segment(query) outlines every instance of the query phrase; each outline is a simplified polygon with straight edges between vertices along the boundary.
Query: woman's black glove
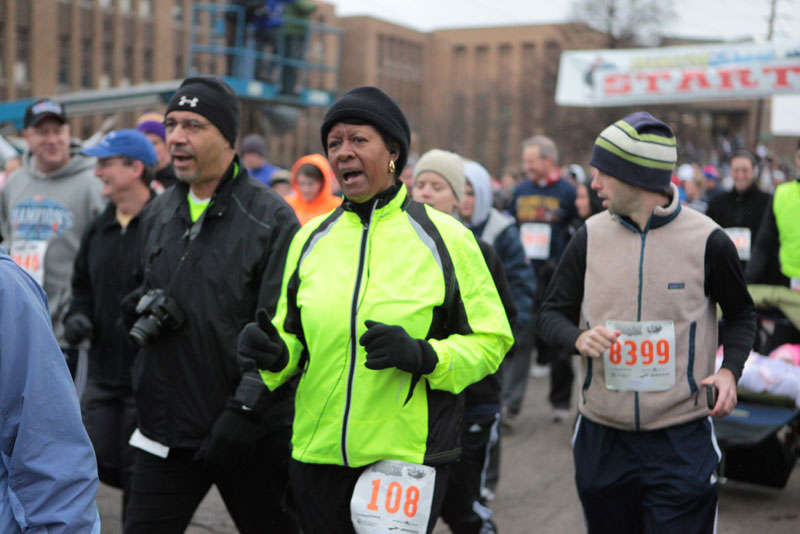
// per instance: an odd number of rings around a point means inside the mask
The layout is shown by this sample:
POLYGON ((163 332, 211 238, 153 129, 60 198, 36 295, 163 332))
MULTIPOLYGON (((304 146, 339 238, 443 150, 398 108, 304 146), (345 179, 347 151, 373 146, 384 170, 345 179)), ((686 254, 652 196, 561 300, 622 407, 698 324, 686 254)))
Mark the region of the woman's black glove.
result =
POLYGON ((427 341, 413 338, 400 326, 387 325, 369 320, 364 322, 367 330, 361 337, 359 342, 367 351, 365 367, 374 370, 384 369, 394 367, 415 374, 428 374, 434 370, 438 360, 434 350, 427 341))
POLYGON ((225 409, 215 422, 210 432, 195 455, 194 460, 203 464, 204 468, 211 473, 223 473, 243 466, 253 460, 255 453, 256 441, 265 434, 265 428, 259 415, 252 411, 247 411, 243 408, 241 403, 233 399, 229 399, 225 409))
POLYGON ((255 369, 263 369, 272 372, 279 372, 287 365, 289 358, 288 349, 275 328, 272 324, 268 312, 262 308, 257 310, 255 322, 248 323, 239 334, 237 352, 237 360, 243 373, 255 369))
POLYGON ((91 339, 93 331, 93 325, 89 317, 81 313, 76 313, 66 318, 64 322, 64 338, 71 346, 75 346, 85 339, 91 339))

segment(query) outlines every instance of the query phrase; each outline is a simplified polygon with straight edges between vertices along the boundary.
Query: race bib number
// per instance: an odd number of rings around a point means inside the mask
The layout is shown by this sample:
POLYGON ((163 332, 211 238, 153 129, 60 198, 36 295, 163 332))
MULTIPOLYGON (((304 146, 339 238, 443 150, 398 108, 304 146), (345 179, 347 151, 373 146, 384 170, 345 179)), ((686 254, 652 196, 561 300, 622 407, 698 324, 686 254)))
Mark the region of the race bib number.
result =
POLYGON ((436 472, 433 467, 392 460, 383 460, 368 466, 358 479, 351 501, 351 518, 356 534, 393 534, 399 532, 413 534, 425 534, 431 512, 436 472))
POLYGON ((740 260, 749 262, 751 253, 751 230, 748 228, 733 227, 724 229, 734 244, 735 246, 740 260))
POLYGON ((552 233, 552 229, 549 224, 539 223, 523 223, 520 227, 521 240, 525 254, 528 259, 539 260, 545 260, 549 258, 552 233))
POLYGON ((44 264, 45 256, 49 241, 39 240, 26 241, 14 241, 11 247, 10 254, 13 260, 29 274, 42 286, 44 281, 44 264))
POLYGON ((611 390, 634 391, 661 391, 671 389, 675 383, 675 333, 673 321, 626 322, 618 321, 606 321, 605 328, 622 331, 617 341, 604 354, 604 363, 606 387, 611 390))

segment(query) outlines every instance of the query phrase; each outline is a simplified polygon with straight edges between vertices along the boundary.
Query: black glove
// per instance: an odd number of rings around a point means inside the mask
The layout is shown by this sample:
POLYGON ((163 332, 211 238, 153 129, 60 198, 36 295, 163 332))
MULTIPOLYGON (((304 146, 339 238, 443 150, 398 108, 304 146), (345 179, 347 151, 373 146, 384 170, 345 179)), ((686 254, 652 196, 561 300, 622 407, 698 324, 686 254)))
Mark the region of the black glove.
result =
POLYGON ((229 398, 225 409, 215 422, 210 432, 195 455, 194 460, 203 464, 204 468, 211 473, 223 473, 233 469, 241 468, 254 458, 256 441, 265 434, 265 429, 258 414, 254 412, 244 410, 241 403, 229 398))
POLYGON ((71 346, 75 346, 85 339, 91 339, 93 331, 93 325, 91 320, 85 314, 77 313, 66 318, 64 322, 64 338, 71 346))
POLYGON ((263 369, 272 372, 279 372, 287 365, 289 358, 288 349, 275 328, 272 324, 269 315, 265 309, 261 308, 256 311, 256 322, 248 323, 239 334, 237 352, 237 360, 243 373, 256 369, 263 369))
POLYGON ((136 307, 143 294, 142 288, 138 288, 125 296, 120 302, 120 311, 122 323, 126 332, 129 332, 136 321, 139 317, 139 315, 136 311, 136 307))
POLYGON ((361 337, 359 342, 367 351, 365 367, 375 370, 393 367, 415 374, 428 374, 434 370, 438 360, 434 350, 427 341, 413 338, 400 326, 387 325, 369 320, 364 322, 367 330, 361 337))

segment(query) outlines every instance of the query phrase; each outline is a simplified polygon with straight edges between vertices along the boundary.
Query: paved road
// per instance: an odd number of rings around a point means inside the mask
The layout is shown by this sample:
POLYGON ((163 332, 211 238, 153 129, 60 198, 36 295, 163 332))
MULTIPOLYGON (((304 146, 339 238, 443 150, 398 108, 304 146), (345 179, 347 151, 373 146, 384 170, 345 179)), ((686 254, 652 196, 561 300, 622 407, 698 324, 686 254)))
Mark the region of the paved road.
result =
MULTIPOLYGON (((499 530, 502 534, 550 534, 579 533, 584 531, 579 503, 574 487, 570 443, 572 430, 570 424, 555 424, 550 421, 547 403, 547 379, 531 378, 527 398, 518 424, 513 432, 504 434, 501 480, 493 507, 499 530)), ((800 531, 800 473, 794 472, 790 478, 787 487, 781 490, 729 481, 720 487, 720 495, 718 532, 722 534, 750 534, 762 531, 771 534, 795 534, 800 531)), ((233 534, 237 532, 216 492, 212 491, 205 499, 186 534, 233 534)), ((105 534, 119 534, 119 491, 102 486, 98 499, 105 534)), ((450 531, 440 523, 434 534, 444 534, 450 531)))

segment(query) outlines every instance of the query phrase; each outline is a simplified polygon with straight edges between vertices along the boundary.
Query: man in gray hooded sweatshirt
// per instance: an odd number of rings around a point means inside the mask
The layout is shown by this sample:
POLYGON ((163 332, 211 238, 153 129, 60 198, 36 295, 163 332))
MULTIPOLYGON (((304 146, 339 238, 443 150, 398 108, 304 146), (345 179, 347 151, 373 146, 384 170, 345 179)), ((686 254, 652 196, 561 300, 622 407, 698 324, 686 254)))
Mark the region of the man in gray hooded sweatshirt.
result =
POLYGON ((70 137, 70 126, 62 108, 58 103, 45 99, 33 103, 26 109, 22 134, 28 145, 21 167, 11 174, 0 198, 0 223, 1 245, 7 249, 12 258, 40 284, 47 294, 55 336, 66 357, 73 377, 77 366, 77 349, 67 349, 62 322, 69 304, 72 270, 82 234, 90 222, 103 210, 104 204, 101 194, 102 183, 93 176, 96 159, 80 153, 80 145, 70 137))

